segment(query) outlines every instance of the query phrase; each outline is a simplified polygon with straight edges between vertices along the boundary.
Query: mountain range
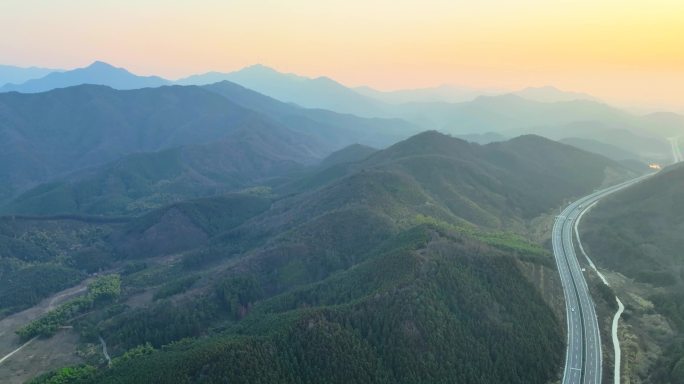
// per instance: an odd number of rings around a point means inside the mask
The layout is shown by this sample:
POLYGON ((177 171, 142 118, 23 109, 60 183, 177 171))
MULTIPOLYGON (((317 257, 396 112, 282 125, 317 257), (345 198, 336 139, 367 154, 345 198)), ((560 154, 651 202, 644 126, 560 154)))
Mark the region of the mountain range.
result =
MULTIPOLYGON (((83 278, 86 272, 119 271, 121 288, 117 301, 102 301, 71 322, 84 343, 105 339, 113 359, 109 369, 93 354, 68 372, 83 382, 103 383, 136 380, 174 383, 180 376, 190 381, 219 382, 226 379, 273 382, 322 381, 330 382, 425 383, 451 379, 516 383, 546 383, 556 378, 563 354, 562 312, 552 294, 557 287, 551 253, 527 239, 529 222, 554 211, 565 200, 635 175, 632 171, 609 159, 537 136, 526 136, 482 146, 429 130, 380 150, 354 144, 310 165, 298 143, 276 135, 286 132, 271 126, 244 126, 215 141, 123 158, 78 179, 72 187, 48 188, 21 200, 33 215, 0 218, 0 276, 10 283, 0 286, 0 308, 11 313, 83 278), (106 216, 80 216, 79 205, 64 205, 70 215, 40 217, 35 214, 49 213, 56 196, 77 196, 83 207, 97 207, 126 198, 146 204, 143 194, 174 193, 181 201, 162 201, 125 218, 111 209, 106 216), (279 173, 288 179, 267 188, 249 188, 199 199, 186 199, 205 183, 242 179, 239 189, 261 175, 270 179, 279 173), (280 169, 250 160, 245 168, 240 153, 269 140, 282 142, 280 169), (269 137, 258 140, 240 136, 228 151, 219 151, 227 162, 216 158, 209 146, 223 147, 235 135, 252 135, 256 130, 269 137), (289 158, 299 169, 288 169, 289 158)), ((49 337, 55 330, 39 320, 31 325, 49 337)), ((218 95, 197 87, 188 87, 199 95, 218 95)), ((65 372, 57 370, 43 377, 56 380, 65 372)))
MULTIPOLYGON (((0 200, 5 200, 39 184, 76 171, 101 165, 135 153, 160 151, 184 146, 205 144, 226 138, 238 130, 249 135, 247 127, 271 131, 273 140, 281 135, 290 138, 280 144, 292 143, 300 155, 294 156, 304 164, 320 158, 347 145, 355 143, 382 147, 417 132, 418 128, 400 120, 367 119, 320 110, 308 110, 286 104, 233 84, 225 82, 204 88, 192 86, 170 86, 123 91, 95 85, 84 85, 34 94, 0 93, 0 148, 0 178, 2 182, 0 200)), ((260 153, 279 160, 284 156, 277 142, 267 141, 258 143, 260 153)), ((224 151, 237 145, 234 138, 232 144, 226 144, 224 151)))
POLYGON ((47 68, 33 67, 22 67, 7 65, 0 65, 0 87, 10 83, 19 84, 27 81, 33 79, 41 78, 53 72, 60 72, 64 70, 47 68))
MULTIPOLYGON (((193 115, 199 119, 191 124, 202 124, 204 129, 214 130, 214 134, 201 140, 183 139, 156 145, 124 145, 128 150, 106 148, 112 145, 106 135, 97 139, 97 130, 116 129, 118 124, 133 125, 126 116, 109 116, 119 109, 128 111, 128 107, 99 96, 117 91, 100 89, 87 96, 94 99, 84 102, 87 92, 68 89, 36 95, 35 100, 22 107, 12 104, 18 100, 29 100, 28 95, 0 93, 0 103, 5 106, 0 113, 8 121, 18 121, 23 128, 0 126, 0 133, 5 139, 7 158, 5 164, 16 172, 5 176, 0 200, 5 200, 50 179, 48 175, 69 173, 83 167, 101 164, 121 157, 132 151, 156 151, 173 146, 198 143, 220 136, 217 120, 208 124, 202 119, 224 119, 220 103, 233 103, 228 109, 239 107, 262 115, 261 119, 283 126, 314 141, 321 157, 344 146, 355 143, 381 148, 426 128, 431 128, 484 142, 531 133, 557 140, 572 138, 571 143, 595 152, 610 146, 615 148, 610 153, 615 159, 667 163, 669 159, 669 147, 665 138, 674 135, 684 127, 684 117, 674 114, 656 114, 639 117, 585 98, 571 101, 544 102, 534 101, 513 94, 501 96, 481 96, 472 101, 459 103, 434 102, 391 104, 365 96, 328 79, 313 80, 294 75, 282 74, 264 66, 255 66, 229 74, 210 74, 184 79, 180 83, 212 83, 202 87, 224 99, 197 103, 199 109, 188 108, 177 100, 179 119, 169 123, 176 125, 193 115), (31 136, 29 126, 54 129, 63 124, 72 126, 72 139, 85 142, 71 142, 64 153, 57 149, 67 143, 51 143, 52 148, 37 149, 36 145, 47 137, 31 136), (93 143, 89 137, 103 145, 88 157, 67 159, 52 158, 52 154, 63 156, 93 143), (362 106, 371 115, 396 116, 392 119, 362 118, 333 111, 355 111, 341 104, 362 106), (327 106, 333 110, 303 108, 286 101, 311 106, 327 106), (61 111, 70 108, 75 114, 51 116, 50 111, 61 111), (212 82, 226 77, 244 83, 245 87, 226 81, 216 83, 212 82), (313 103, 292 99, 288 94, 317 101, 313 103), (86 125, 98 128, 84 136, 86 125), (258 88, 268 94, 258 93, 248 87, 258 88), (46 115, 45 120, 39 120, 35 114, 46 115), (10 162, 21 158, 16 167, 10 162), (269 96, 281 96, 285 102, 269 96), (22 158, 21 152, 32 154, 22 158)), ((63 86, 90 81, 107 83, 115 88, 139 87, 166 84, 166 80, 158 78, 142 78, 103 63, 95 63, 87 68, 53 74, 29 82, 37 89, 49 88, 58 82, 63 86)), ((153 98, 172 93, 189 94, 201 91, 177 88, 147 89, 134 90, 143 106, 149 102, 143 94, 153 98)), ((538 89, 529 89, 522 93, 571 98, 584 96, 568 94, 547 87, 538 89)), ((134 119, 146 118, 138 113, 134 119)), ((202 100, 211 98, 206 93, 202 100)))
POLYGON ((385 147, 420 131, 420 127, 407 121, 395 118, 360 118, 354 115, 339 113, 332 110, 303 108, 298 106, 283 102, 228 81, 224 81, 203 86, 203 88, 216 93, 241 106, 264 114, 296 131, 304 132, 310 135, 318 135, 330 141, 337 142, 339 148, 354 143, 358 143, 381 148, 385 147), (353 142, 348 141, 351 136, 353 142))
POLYGON ((579 100, 583 100, 599 102, 597 98, 585 93, 564 91, 552 86, 544 86, 540 87, 528 87, 512 93, 529 100, 549 103, 574 101, 579 100))
POLYGON ((457 103, 471 101, 482 96, 494 96, 506 94, 511 94, 519 96, 529 100, 548 103, 566 101, 582 100, 599 101, 590 95, 584 93, 564 91, 552 86, 534 87, 525 88, 517 91, 509 92, 497 90, 485 90, 473 88, 450 85, 442 85, 436 87, 413 89, 390 91, 379 91, 367 86, 354 88, 354 90, 363 95, 391 104, 446 102, 449 103, 457 103))
POLYGON ((227 73, 219 73, 215 72, 193 76, 178 80, 180 85, 202 85, 227 80, 284 102, 296 104, 305 108, 324 109, 366 117, 389 117, 383 110, 388 107, 383 103, 372 98, 364 96, 347 87, 327 77, 309 78, 293 74, 279 72, 261 65, 254 65, 235 72, 227 73))
POLYGON ((0 158, 3 189, 0 194, 4 199, 29 186, 72 171, 105 163, 135 152, 160 150, 186 144, 198 144, 222 138, 233 128, 251 119, 252 112, 240 107, 213 93, 195 87, 184 87, 149 88, 127 91, 119 91, 104 86, 84 85, 34 94, 0 93, 0 119, 4 122, 0 126, 0 158))
POLYGON ((316 149, 311 147, 312 143, 304 141, 300 135, 274 127, 262 121, 251 119, 217 141, 205 144, 188 145, 160 151, 131 154, 102 166, 76 172, 66 177, 32 188, 15 199, 6 207, 0 209, 8 213, 48 215, 67 213, 78 213, 96 215, 132 215, 187 199, 218 195, 255 186, 267 186, 281 182, 283 178, 317 161, 316 149))
POLYGON ((415 102, 441 102, 454 103, 470 101, 480 96, 487 95, 493 95, 503 93, 492 90, 483 90, 465 87, 461 87, 452 85, 441 85, 441 86, 425 88, 399 90, 391 91, 380 91, 367 86, 353 88, 355 91, 370 98, 376 99, 388 104, 401 104, 415 102))
MULTIPOLYGON (((650 171, 643 162, 670 163, 669 139, 681 135, 684 117, 669 113, 636 116, 585 95, 542 86, 504 94, 450 86, 389 92, 348 87, 327 77, 309 78, 257 65, 229 73, 207 73, 175 81, 138 75, 97 61, 86 68, 52 73, 5 86, 0 93, 0 290, 0 356, 16 353, 10 364, 0 364, 0 377, 40 384, 63 382, 96 383, 148 382, 409 383, 463 382, 546 383, 559 381, 565 348, 563 290, 548 242, 555 215, 570 200, 650 171)), ((613 286, 599 289, 590 277, 589 288, 598 292, 599 315, 622 293, 624 276, 637 282, 639 291, 626 295, 626 335, 648 338, 649 358, 642 366, 630 359, 625 366, 643 368, 651 382, 675 381, 682 371, 682 339, 673 331, 682 327, 681 214, 681 166, 675 165, 596 206, 582 228, 586 249, 602 263, 625 275, 608 275, 613 286)))
POLYGON ((263 66, 252 66, 237 72, 227 73, 211 73, 184 79, 179 82, 202 84, 226 79, 280 100, 314 108, 323 108, 365 116, 377 116, 401 118, 423 129, 435 129, 455 135, 465 135, 495 133, 508 137, 529 133, 533 133, 558 140, 570 137, 596 141, 609 145, 617 146, 619 150, 628 152, 648 161, 667 161, 667 143, 665 138, 684 130, 684 118, 675 114, 655 114, 642 117, 636 116, 605 104, 586 94, 562 91, 550 86, 525 89, 508 94, 492 92, 479 93, 475 90, 448 86, 424 89, 389 92, 379 92, 366 87, 350 89, 327 78, 311 79, 291 74, 283 74, 263 66))
MULTIPOLYGON (((311 108, 319 108, 355 114, 363 116, 362 109, 366 108, 371 115, 377 114, 383 103, 390 104, 401 104, 415 102, 444 102, 453 103, 471 101, 480 96, 492 96, 508 93, 503 91, 478 89, 451 85, 442 85, 437 87, 391 91, 379 91, 369 87, 349 88, 327 77, 309 78, 293 74, 282 73, 262 65, 254 65, 235 72, 211 72, 193 75, 173 81, 156 76, 147 77, 135 75, 122 68, 118 68, 100 61, 96 61, 86 67, 69 70, 62 70, 33 67, 27 68, 5 65, 0 65, 0 92, 15 91, 26 93, 41 92, 53 89, 84 84, 107 85, 116 89, 131 89, 160 86, 174 83, 180 85, 207 85, 227 80, 280 100, 311 108), (371 102, 373 110, 362 104, 371 102)), ((581 93, 563 91, 551 86, 527 88, 510 93, 535 101, 552 102, 582 100, 598 101, 594 97, 581 93)))
POLYGON ((35 93, 49 91, 55 89, 68 87, 85 84, 104 85, 119 89, 135 89, 151 87, 156 87, 172 83, 157 76, 138 76, 133 74, 122 68, 117 68, 100 61, 96 61, 86 67, 67 71, 51 72, 42 77, 34 78, 18 83, 9 83, 0 87, 0 92, 9 92, 14 91, 24 93, 35 93))
MULTIPOLYGON (((499 91, 481 91, 453 86, 386 92, 375 91, 367 87, 349 88, 327 77, 309 78, 293 74, 282 73, 262 65, 255 65, 241 70, 227 73, 213 72, 180 79, 174 83, 181 85, 208 85, 223 81, 229 81, 280 101, 311 109, 322 109, 365 117, 400 118, 424 129, 435 129, 458 135, 494 132, 509 137, 527 133, 533 133, 556 139, 570 137, 597 140, 591 133, 581 136, 557 132, 570 124, 593 124, 595 132, 607 127, 613 130, 627 130, 643 138, 659 137, 662 147, 665 137, 677 136, 684 128, 684 117, 673 113, 658 113, 640 117, 609 106, 586 94, 562 91, 550 86, 528 88, 506 94, 499 91)), ((127 89, 162 86, 173 82, 157 77, 141 77, 102 62, 95 62, 89 67, 52 74, 20 84, 6 84, 0 91, 36 92, 87 83, 107 85, 117 89, 127 89)), ((650 154, 623 147, 621 148, 646 158, 650 154)), ((604 144, 616 144, 600 138, 604 144)))

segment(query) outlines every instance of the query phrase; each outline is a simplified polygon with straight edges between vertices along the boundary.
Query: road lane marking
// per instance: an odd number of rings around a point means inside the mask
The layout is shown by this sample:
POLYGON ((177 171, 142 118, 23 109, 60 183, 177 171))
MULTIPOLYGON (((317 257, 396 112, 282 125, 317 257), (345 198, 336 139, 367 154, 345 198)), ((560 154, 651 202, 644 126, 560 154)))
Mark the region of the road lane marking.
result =
POLYGON ((580 199, 569 205, 556 217, 552 232, 554 257, 558 268, 563 287, 566 304, 566 320, 569 326, 566 359, 562 382, 563 384, 574 383, 574 373, 569 371, 571 358, 569 353, 571 349, 575 354, 577 360, 580 352, 584 352, 581 362, 593 375, 584 376, 580 368, 580 381, 600 383, 602 375, 594 373, 602 372, 601 349, 598 319, 590 292, 574 249, 573 226, 577 224, 585 207, 612 193, 616 192, 652 175, 648 174, 593 193, 580 199), (587 337, 591 342, 584 343, 587 337), (583 356, 590 356, 586 361, 583 356), (580 333, 575 337, 575 332, 580 333), (574 292, 570 293, 572 287, 574 292))
POLYGON ((1 364, 8 359, 13 355, 18 352, 26 346, 33 342, 38 336, 35 337, 29 340, 17 348, 13 351, 6 355, 0 359, 0 364, 1 364))

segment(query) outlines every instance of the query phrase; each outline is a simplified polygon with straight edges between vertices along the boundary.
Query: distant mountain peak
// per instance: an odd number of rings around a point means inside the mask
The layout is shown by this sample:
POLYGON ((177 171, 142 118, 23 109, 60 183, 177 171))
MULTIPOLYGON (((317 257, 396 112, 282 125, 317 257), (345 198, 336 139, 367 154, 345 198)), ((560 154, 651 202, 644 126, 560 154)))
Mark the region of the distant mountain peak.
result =
POLYGON ((419 155, 427 155, 431 156, 435 155, 444 156, 461 156, 469 152, 472 147, 477 145, 455 137, 433 130, 422 132, 391 146, 387 149, 378 153, 375 160, 381 162, 419 155))
POLYGON ((372 98, 362 95, 330 78, 325 76, 313 78, 299 75, 294 73, 281 72, 262 64, 254 64, 236 71, 222 74, 216 73, 208 73, 186 77, 177 81, 178 84, 189 85, 204 85, 217 83, 226 80, 283 102, 295 104, 306 108, 323 109, 352 114, 363 117, 385 117, 384 109, 385 105, 381 102, 372 98))
POLYGON ((531 87, 527 87, 521 90, 514 92, 514 94, 530 100, 542 102, 559 102, 580 100, 589 101, 600 101, 596 98, 586 93, 575 92, 562 90, 552 85, 543 85, 545 86, 531 87))
POLYGON ((265 65, 257 63, 258 64, 254 64, 246 66, 247 67, 242 68, 242 70, 267 70, 274 71, 274 69, 265 65))
POLYGON ((151 87, 156 87, 169 84, 169 81, 159 77, 153 76, 139 76, 134 74, 123 68, 116 67, 108 63, 101 61, 95 61, 88 66, 62 72, 53 72, 43 77, 30 80, 20 84, 9 84, 0 88, 0 92, 12 91, 16 91, 24 93, 35 93, 48 91, 59 88, 64 88, 84 84, 90 84, 105 85, 117 89, 135 89, 151 87))
POLYGON ((417 134, 407 139, 408 141, 413 140, 443 140, 453 139, 453 137, 447 134, 440 132, 436 130, 428 130, 417 134))
POLYGON ((555 143, 555 141, 549 139, 539 135, 535 134, 525 134, 518 136, 507 141, 510 143, 529 143, 533 144, 548 143, 555 143))
POLYGON ((274 69, 270 67, 263 64, 258 63, 250 65, 249 65, 243 68, 246 69, 257 69, 270 70, 274 70, 274 69))
POLYGON ((93 62, 86 68, 117 68, 112 65, 103 61, 102 61, 97 60, 93 62))
POLYGON ((270 74, 278 74, 285 75, 285 73, 279 71, 271 67, 261 64, 254 64, 243 68, 237 71, 238 73, 242 72, 243 73, 249 73, 270 74))
POLYGON ((328 82, 340 84, 338 82, 331 78, 327 76, 319 76, 313 79, 314 80, 319 81, 323 81, 328 82))
POLYGON ((96 74, 112 73, 119 73, 123 75, 127 75, 132 77, 138 75, 135 75, 126 69, 125 68, 117 67, 108 63, 101 61, 95 61, 86 67, 80 68, 75 69, 74 71, 88 72, 96 74))

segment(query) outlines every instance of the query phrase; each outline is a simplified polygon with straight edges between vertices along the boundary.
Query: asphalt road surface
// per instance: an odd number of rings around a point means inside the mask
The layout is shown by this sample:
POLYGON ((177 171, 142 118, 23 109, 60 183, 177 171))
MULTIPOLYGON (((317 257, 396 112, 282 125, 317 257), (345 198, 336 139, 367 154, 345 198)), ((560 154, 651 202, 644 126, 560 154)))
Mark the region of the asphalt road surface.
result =
POLYGON ((562 381, 563 384, 600 384, 602 379, 602 353, 599 326, 594 304, 591 297, 584 275, 584 271, 578 262, 573 241, 573 228, 574 222, 582 212, 595 202, 611 194, 628 187, 650 176, 649 174, 593 193, 574 202, 565 208, 555 221, 552 234, 553 251, 563 287, 566 305, 567 333, 567 345, 565 365, 562 381))

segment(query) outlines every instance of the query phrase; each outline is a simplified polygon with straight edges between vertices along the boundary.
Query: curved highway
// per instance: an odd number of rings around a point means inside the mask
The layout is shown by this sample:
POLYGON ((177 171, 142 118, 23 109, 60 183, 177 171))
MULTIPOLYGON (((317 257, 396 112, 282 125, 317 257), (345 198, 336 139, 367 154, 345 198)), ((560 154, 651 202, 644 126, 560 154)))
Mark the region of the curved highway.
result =
POLYGON ((628 181, 593 193, 574 202, 565 208, 555 221, 552 234, 552 242, 554 255, 559 272, 564 293, 566 306, 567 332, 567 344, 565 366, 562 379, 562 384, 600 384, 602 379, 602 355, 599 325, 594 305, 581 267, 576 256, 573 240, 573 229, 574 221, 591 205, 602 198, 634 184, 652 175, 648 174, 628 181))

